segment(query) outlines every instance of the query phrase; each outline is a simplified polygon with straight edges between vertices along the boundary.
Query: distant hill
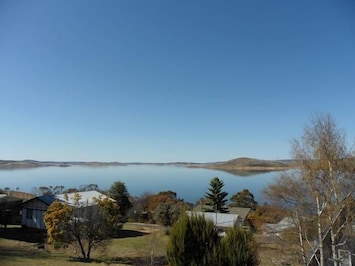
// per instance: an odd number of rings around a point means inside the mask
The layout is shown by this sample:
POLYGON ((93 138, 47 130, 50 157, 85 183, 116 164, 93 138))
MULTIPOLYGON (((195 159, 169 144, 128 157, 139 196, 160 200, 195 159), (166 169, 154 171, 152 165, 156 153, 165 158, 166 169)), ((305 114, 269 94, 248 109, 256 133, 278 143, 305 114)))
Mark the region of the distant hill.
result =
POLYGON ((296 166, 295 162, 291 160, 262 160, 250 158, 243 157, 241 158, 234 159, 227 161, 221 162, 211 163, 203 167, 211 169, 223 170, 229 172, 235 172, 235 170, 251 171, 255 172, 256 171, 266 172, 269 171, 286 170, 292 168, 296 166))
POLYGON ((12 160, 0 160, 0 169, 24 169, 28 168, 49 167, 68 167, 76 165, 87 166, 95 167, 108 166, 120 166, 125 165, 125 164, 117 162, 59 162, 47 161, 25 160, 20 161, 12 160))

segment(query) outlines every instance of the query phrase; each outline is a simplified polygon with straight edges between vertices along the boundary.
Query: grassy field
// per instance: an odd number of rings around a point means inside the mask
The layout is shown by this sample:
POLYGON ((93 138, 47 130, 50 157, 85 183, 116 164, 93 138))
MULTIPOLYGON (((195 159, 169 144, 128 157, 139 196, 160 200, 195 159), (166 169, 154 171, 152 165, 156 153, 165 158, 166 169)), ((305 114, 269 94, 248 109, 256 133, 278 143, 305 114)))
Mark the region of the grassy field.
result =
MULTIPOLYGON (((110 265, 114 266, 123 265, 167 265, 165 254, 165 250, 168 239, 164 232, 156 228, 147 225, 133 224, 125 224, 120 237, 109 241, 93 252, 92 257, 95 260, 89 265, 110 265)), ((73 247, 64 250, 54 250, 50 247, 45 248, 37 243, 40 242, 44 235, 28 229, 24 230, 20 228, 9 228, 5 230, 0 228, 0 265, 5 266, 53 266, 79 266, 88 264, 77 260, 80 255, 73 247)), ((295 251, 284 243, 280 242, 275 239, 261 235, 255 235, 256 239, 260 247, 260 252, 259 254, 262 266, 286 265, 299 265, 294 258, 295 251)))
MULTIPOLYGON (((123 228, 120 238, 112 239, 92 252, 92 257, 95 260, 90 264, 105 265, 148 265, 153 262, 157 265, 166 265, 165 252, 165 248, 168 238, 161 230, 147 226, 126 224, 123 228)), ((43 246, 38 244, 43 237, 43 234, 29 229, 12 228, 1 229, 0 236, 0 265, 5 266, 35 266, 39 265, 44 266, 49 265, 62 266, 72 266, 89 265, 86 263, 78 261, 80 255, 73 246, 65 250, 56 250, 47 246, 44 250, 43 246)))

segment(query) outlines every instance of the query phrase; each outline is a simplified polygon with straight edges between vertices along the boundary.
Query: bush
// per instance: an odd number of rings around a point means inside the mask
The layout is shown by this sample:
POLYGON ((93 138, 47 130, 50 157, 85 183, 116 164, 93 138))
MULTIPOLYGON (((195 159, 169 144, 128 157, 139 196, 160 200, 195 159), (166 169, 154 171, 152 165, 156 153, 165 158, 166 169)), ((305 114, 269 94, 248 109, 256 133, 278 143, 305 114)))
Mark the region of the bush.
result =
POLYGON ((167 247, 167 256, 169 264, 173 266, 188 265, 216 265, 212 262, 215 258, 216 242, 219 240, 213 222, 204 220, 206 219, 202 216, 193 216, 189 217, 185 214, 182 214, 178 220, 172 228, 170 234, 170 240, 167 247))
POLYGON ((257 245, 253 238, 252 233, 244 230, 236 226, 227 230, 225 237, 221 240, 220 247, 219 257, 219 261, 218 265, 226 265, 224 266, 235 265, 245 266, 258 265, 259 263, 257 252, 257 245))
POLYGON ((226 236, 221 239, 218 237, 216 228, 212 222, 207 220, 202 216, 193 216, 189 217, 184 213, 179 219, 172 228, 170 234, 170 240, 167 247, 167 256, 169 264, 173 266, 188 265, 216 265, 227 266, 232 265, 251 266, 259 264, 257 253, 257 246, 254 240, 251 232, 247 232, 236 226, 226 231, 226 236))

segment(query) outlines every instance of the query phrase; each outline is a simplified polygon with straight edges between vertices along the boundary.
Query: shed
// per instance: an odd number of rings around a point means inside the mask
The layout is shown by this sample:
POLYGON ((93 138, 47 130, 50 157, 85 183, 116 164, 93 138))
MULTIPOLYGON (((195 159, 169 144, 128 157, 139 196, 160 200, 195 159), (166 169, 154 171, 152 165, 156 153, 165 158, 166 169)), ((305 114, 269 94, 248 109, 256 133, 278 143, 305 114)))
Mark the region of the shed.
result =
POLYGON ((31 228, 44 229, 46 228, 44 222, 43 216, 46 211, 51 204, 53 202, 56 200, 55 196, 40 196, 27 201, 23 203, 22 214, 22 219, 21 223, 22 227, 27 227, 31 228))

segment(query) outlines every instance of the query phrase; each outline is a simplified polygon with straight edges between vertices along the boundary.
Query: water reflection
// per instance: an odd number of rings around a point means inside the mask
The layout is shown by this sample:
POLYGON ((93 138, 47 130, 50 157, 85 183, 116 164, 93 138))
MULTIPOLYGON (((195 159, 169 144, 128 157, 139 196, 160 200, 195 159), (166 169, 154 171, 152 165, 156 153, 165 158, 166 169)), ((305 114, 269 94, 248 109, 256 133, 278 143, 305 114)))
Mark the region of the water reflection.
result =
POLYGON ((225 185, 224 189, 229 193, 228 197, 244 189, 249 189, 254 195, 257 201, 261 203, 265 201, 261 194, 262 190, 280 174, 277 172, 270 172, 266 173, 242 171, 225 171, 197 168, 190 168, 171 166, 135 165, 128 166, 88 167, 81 166, 61 167, 45 167, 32 169, 0 170, 0 177, 1 187, 8 187, 12 189, 18 188, 23 191, 31 192, 33 187, 62 185, 68 188, 74 187, 77 188, 81 185, 86 184, 96 184, 102 189, 108 189, 113 182, 118 181, 125 182, 130 194, 134 196, 139 196, 145 192, 156 193, 160 191, 169 190, 175 191, 178 197, 190 202, 195 203, 199 198, 203 197, 208 188, 210 179, 216 176, 223 180, 225 185))

